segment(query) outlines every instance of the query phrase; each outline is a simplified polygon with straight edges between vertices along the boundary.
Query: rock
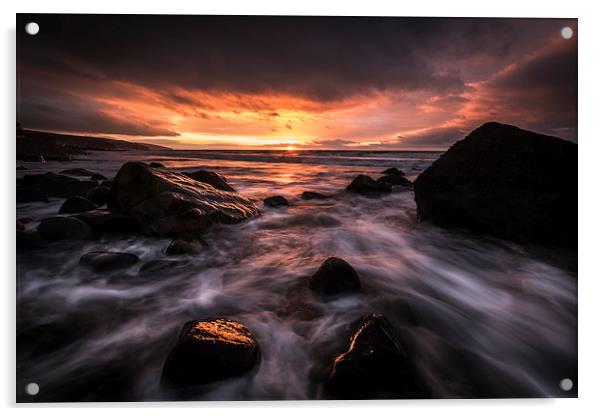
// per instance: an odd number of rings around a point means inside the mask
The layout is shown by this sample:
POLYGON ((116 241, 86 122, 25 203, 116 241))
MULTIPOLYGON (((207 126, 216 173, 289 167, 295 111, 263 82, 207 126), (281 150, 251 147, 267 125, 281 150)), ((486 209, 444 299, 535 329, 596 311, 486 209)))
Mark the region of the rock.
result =
POLYGON ((128 162, 123 165, 114 180, 109 197, 108 207, 135 218, 145 232, 158 236, 175 235, 185 232, 203 231, 213 223, 236 223, 259 215, 259 210, 252 201, 233 192, 221 191, 212 186, 195 180, 185 175, 172 172, 156 170, 141 162, 128 162))
POLYGON ((37 232, 26 231, 25 223, 20 220, 16 220, 16 245, 18 249, 27 248, 36 248, 44 246, 44 242, 37 232))
POLYGON ((337 398, 348 399, 385 398, 422 398, 427 397, 422 383, 417 376, 409 359, 401 344, 395 335, 392 327, 388 320, 379 314, 374 313, 362 319, 358 330, 351 336, 347 347, 347 351, 336 356, 332 365, 332 370, 325 385, 328 392, 337 398))
POLYGON ((167 357, 163 367, 162 381, 166 384, 178 387, 184 387, 205 384, 242 374, 252 369, 258 361, 260 356, 259 346, 250 331, 241 323, 224 319, 217 319, 210 321, 190 321, 183 326, 176 344, 167 357))
POLYGON ((64 202, 59 210, 59 214, 70 214, 83 212, 92 210, 97 208, 97 205, 93 202, 86 198, 78 196, 74 196, 69 198, 64 202))
POLYGON ((76 218, 88 224, 96 234, 115 233, 132 233, 138 231, 138 224, 132 217, 107 209, 96 209, 73 216, 76 218))
POLYGON ((416 179, 414 186, 418 215, 421 220, 429 220, 438 225, 453 227, 461 227, 515 241, 539 245, 577 247, 577 144, 554 137, 541 135, 512 126, 495 123, 486 123, 455 144, 416 179))
POLYGON ((311 191, 304 191, 301 196, 301 199, 305 200, 322 199, 326 199, 331 198, 329 197, 331 196, 320 193, 311 191))
POLYGON ((412 187, 412 182, 406 178, 402 175, 394 175, 391 174, 380 177, 377 181, 381 183, 385 183, 389 185, 398 185, 408 187, 412 187))
POLYGON ((286 198, 282 196, 276 195, 278 196, 271 196, 264 199, 264 205, 274 208, 286 206, 290 206, 286 198))
POLYGON ((206 249, 207 245, 203 240, 199 240, 174 239, 167 248, 165 253, 170 256, 187 255, 193 255, 198 254, 202 252, 206 249))
POLYGON ((236 192, 236 190, 230 186, 227 182, 226 178, 216 173, 211 171, 202 170, 198 170, 193 172, 183 172, 183 174, 197 181, 208 184, 212 186, 217 189, 232 192, 236 192))
POLYGON ((83 168, 73 168, 71 169, 67 169, 60 172, 61 174, 77 176, 83 176, 90 177, 96 173, 83 168))
POLYGON ((19 165, 21 166, 17 166, 16 170, 20 171, 24 170, 28 170, 25 166, 19 165))
POLYGON ((25 224, 18 220, 16 222, 16 230, 19 231, 25 231, 25 224))
POLYGON ((46 218, 41 221, 37 228, 39 235, 50 241, 65 240, 69 239, 82 240, 89 238, 91 234, 91 229, 86 223, 74 217, 55 216, 55 217, 46 218))
POLYGON ((173 271, 178 268, 181 268, 189 263, 185 261, 173 260, 151 260, 151 261, 144 263, 141 267, 139 271, 140 274, 146 275, 161 272, 166 272, 173 271))
POLYGON ((405 176, 405 173, 402 171, 394 167, 392 167, 381 172, 382 174, 387 175, 401 176, 405 176))
POLYGON ((309 284, 312 290, 319 293, 329 295, 350 291, 357 291, 362 287, 357 273, 351 265, 343 259, 336 257, 329 257, 324 261, 320 267, 311 278, 309 284))
POLYGON ((49 172, 44 174, 38 174, 24 175, 21 179, 17 186, 17 197, 19 202, 19 195, 24 198, 23 194, 28 197, 35 195, 45 198, 51 197, 62 198, 68 198, 72 196, 84 196, 92 188, 98 186, 98 182, 94 181, 81 181, 69 176, 59 175, 49 172))
POLYGON ((156 162, 150 162, 149 165, 150 167, 155 168, 165 168, 165 167, 162 163, 156 162))
POLYGON ((42 191, 38 189, 28 188, 23 188, 17 187, 16 192, 16 203, 41 202, 48 202, 48 198, 46 194, 42 191))
POLYGON ((90 177, 91 180, 99 180, 103 181, 108 179, 103 175, 98 173, 97 173, 93 173, 90 177))
POLYGON ((369 176, 361 174, 355 177, 351 183, 351 184, 346 187, 347 191, 356 193, 367 196, 376 196, 385 193, 391 192, 391 185, 387 183, 383 182, 379 182, 375 181, 369 176))
POLYGON ((99 186, 94 188, 90 189, 86 195, 86 199, 87 198, 99 206, 106 204, 110 192, 110 188, 101 186, 99 186))
POLYGON ((138 256, 130 253, 120 252, 113 252, 93 251, 85 254, 81 257, 79 263, 100 272, 109 271, 126 268, 136 264, 139 260, 138 256))
POLYGON ((100 183, 100 186, 103 187, 111 188, 113 181, 111 180, 105 180, 100 183))

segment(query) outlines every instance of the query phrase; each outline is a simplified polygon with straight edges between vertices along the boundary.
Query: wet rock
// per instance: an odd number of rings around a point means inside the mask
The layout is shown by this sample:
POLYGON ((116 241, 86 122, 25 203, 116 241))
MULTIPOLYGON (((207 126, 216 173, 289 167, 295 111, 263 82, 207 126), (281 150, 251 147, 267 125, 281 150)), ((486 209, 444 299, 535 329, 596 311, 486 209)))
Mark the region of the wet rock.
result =
POLYGON ((329 197, 331 196, 320 193, 311 191, 304 191, 301 196, 301 199, 306 200, 310 200, 319 199, 319 200, 331 198, 329 197))
POLYGON ((59 210, 59 214, 70 214, 83 212, 92 210, 97 208, 97 205, 93 202, 86 198, 78 196, 74 196, 69 198, 64 202, 59 210))
POLYGON ((207 245, 204 241, 200 240, 191 240, 183 239, 179 238, 172 241, 167 248, 165 253, 170 256, 187 255, 193 255, 198 254, 206 250, 207 245))
POLYGON ((19 165, 21 166, 17 166, 16 170, 20 171, 24 170, 28 170, 25 166, 19 165))
POLYGON ((139 260, 138 256, 130 253, 120 252, 112 252, 95 251, 84 254, 80 259, 79 263, 100 272, 109 271, 126 268, 136 264, 139 260))
POLYGON ((164 272, 168 271, 171 272, 175 270, 189 264, 185 261, 173 260, 152 260, 145 263, 140 267, 139 273, 143 275, 147 275, 160 272, 164 272))
POLYGON ((351 291, 358 291, 361 287, 360 279, 357 273, 351 265, 343 259, 336 257, 329 257, 324 261, 320 267, 311 278, 309 284, 311 289, 316 292, 323 294, 328 295, 351 291))
POLYGON ((111 188, 113 181, 111 180, 105 180, 100 183, 100 186, 103 187, 111 188))
POLYGON ((91 235, 91 229, 86 223, 74 217, 55 216, 55 217, 46 218, 41 221, 37 228, 37 232, 45 239, 50 241, 67 240, 71 239, 76 240, 83 240, 89 238, 91 235))
MULTIPOLYGON (((94 181, 81 181, 69 176, 59 175, 49 172, 44 174, 36 174, 24 175, 17 184, 17 198, 27 199, 32 197, 32 195, 36 195, 40 198, 56 197, 59 198, 68 198, 72 196, 85 196, 88 191, 92 188, 98 186, 98 182, 94 181)), ((24 200, 22 202, 29 202, 24 200)))
POLYGON ((416 179, 414 186, 418 215, 421 220, 429 220, 438 225, 452 227, 461 227, 515 241, 541 245, 577 247, 577 145, 568 141, 527 131, 513 126, 496 123, 486 123, 455 144, 416 179))
POLYGON ((212 223, 236 223, 259 215, 259 210, 252 201, 232 192, 221 191, 212 186, 195 180, 183 174, 156 170, 143 163, 137 162, 128 162, 123 165, 114 180, 109 197, 108 207, 133 217, 141 224, 145 232, 158 236, 175 235, 185 232, 203 231, 212 223))
POLYGON ((96 209, 73 216, 76 218, 88 224, 96 234, 113 233, 132 233, 138 231, 138 224, 132 217, 107 209, 96 209))
POLYGON ((16 222, 16 230, 19 231, 24 231, 25 229, 25 224, 18 220, 16 222))
POLYGON ((93 188, 86 194, 86 198, 87 198, 99 206, 106 204, 110 192, 110 188, 101 186, 93 188))
POLYGON ((355 177, 351 183, 346 189, 351 192, 367 196, 375 196, 391 192, 391 185, 387 183, 383 182, 379 182, 374 180, 369 176, 361 174, 355 177))
POLYGON ((16 192, 16 203, 41 202, 48 202, 48 198, 46 194, 42 191, 40 189, 26 188, 17 187, 16 192))
POLYGON ((150 162, 149 165, 150 167, 155 168, 165 168, 165 167, 162 163, 156 162, 150 162))
POLYGON ((162 375, 162 381, 166 384, 178 387, 184 387, 205 384, 239 375, 249 371, 255 366, 260 357, 259 346, 250 331, 241 323, 224 319, 218 319, 210 321, 190 321, 183 326, 176 344, 169 354, 164 364, 162 375))
POLYGON ((392 167, 381 172, 382 174, 387 175, 401 176, 405 176, 405 173, 402 171, 394 167, 392 167))
POLYGON ((102 181, 107 180, 107 179, 104 175, 97 173, 93 173, 90 177, 91 180, 102 181))
POLYGON ((26 231, 25 223, 20 220, 16 220, 16 245, 18 249, 27 248, 36 248, 41 247, 46 244, 37 232, 26 231))
POLYGON ((391 174, 380 177, 377 182, 385 183, 391 185, 395 185, 408 187, 412 187, 412 182, 403 176, 404 175, 398 175, 391 174))
POLYGON ((96 173, 83 168, 73 168, 71 169, 67 169, 60 172, 61 174, 77 176, 83 176, 90 177, 96 173))
POLYGON ((211 171, 202 170, 198 170, 193 172, 184 172, 183 174, 197 181, 208 184, 219 190, 227 191, 232 192, 236 192, 236 190, 230 186, 227 182, 226 178, 216 173, 211 171))
POLYGON ((264 199, 264 205, 274 208, 289 206, 288 200, 285 197, 277 195, 278 196, 271 196, 264 199))
POLYGON ((336 356, 332 365, 332 370, 325 385, 328 392, 336 398, 349 399, 384 398, 423 398, 427 396, 422 383, 414 371, 413 366, 400 342, 396 336, 389 321, 380 314, 374 313, 362 319, 357 331, 350 337, 347 351, 336 356))

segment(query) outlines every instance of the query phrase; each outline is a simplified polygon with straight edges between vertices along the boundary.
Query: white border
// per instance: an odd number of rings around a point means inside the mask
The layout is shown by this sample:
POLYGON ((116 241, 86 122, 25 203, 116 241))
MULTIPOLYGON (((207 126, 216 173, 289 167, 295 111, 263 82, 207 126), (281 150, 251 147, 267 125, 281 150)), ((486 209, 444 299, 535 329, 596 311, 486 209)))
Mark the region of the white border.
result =
POLYGON ((530 413, 552 415, 587 414, 601 412, 599 401, 602 370, 600 363, 601 349, 600 305, 602 301, 602 274, 597 260, 600 256, 600 196, 602 173, 602 92, 600 86, 602 38, 602 15, 596 1, 555 1, 528 2, 524 0, 507 0, 496 2, 457 0, 399 2, 375 0, 356 2, 348 0, 301 0, 288 2, 272 0, 228 1, 148 1, 101 0, 94 2, 71 0, 26 0, 10 3, 1 2, 3 31, 1 77, 4 96, 2 116, 3 135, 2 164, 3 201, 0 205, 3 235, 0 253, 4 272, 0 277, 3 288, 4 323, 1 330, 0 403, 12 412, 20 408, 26 414, 41 411, 46 415, 56 415, 89 413, 106 415, 108 407, 111 412, 124 413, 139 412, 151 415, 165 414, 165 408, 171 408, 179 414, 232 414, 242 412, 250 416, 272 414, 305 415, 309 412, 327 415, 342 411, 350 415, 361 415, 376 411, 380 414, 461 415, 501 415, 530 413), (516 17, 567 17, 579 19, 579 237, 579 399, 537 400, 454 400, 375 402, 258 402, 79 404, 51 405, 47 407, 14 405, 15 295, 15 255, 14 240, 15 199, 15 151, 14 136, 15 114, 15 12, 81 13, 233 14, 361 15, 516 17))

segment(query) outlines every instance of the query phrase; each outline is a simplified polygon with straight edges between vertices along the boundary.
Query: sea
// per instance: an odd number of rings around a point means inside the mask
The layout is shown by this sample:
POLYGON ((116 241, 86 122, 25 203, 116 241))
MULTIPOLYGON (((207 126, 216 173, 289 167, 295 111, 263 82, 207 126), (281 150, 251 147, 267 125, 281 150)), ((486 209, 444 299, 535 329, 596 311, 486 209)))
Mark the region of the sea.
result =
MULTIPOLYGON (((449 230, 418 221, 413 191, 400 187, 377 199, 346 192, 345 188, 358 173, 377 178, 386 168, 397 167, 412 180, 440 156, 440 152, 302 151, 173 151, 90 152, 69 162, 18 162, 27 168, 16 176, 82 167, 112 179, 125 161, 161 162, 169 171, 211 170, 223 175, 240 194, 257 201, 262 216, 239 224, 213 226, 203 237, 209 246, 201 254, 185 257, 187 267, 141 275, 138 268, 147 261, 170 258, 164 253, 171 240, 137 235, 103 237, 97 241, 57 242, 38 250, 17 250, 17 399, 21 401, 107 401, 218 400, 299 400, 328 398, 317 369, 325 367, 349 338, 351 325, 363 316, 378 311, 390 321, 433 398, 534 397, 574 397, 577 386, 577 274, 516 244, 459 230, 449 230), (192 319, 219 318, 239 320, 251 330, 261 347, 261 360, 253 372, 206 386, 184 397, 160 385, 162 365, 183 324, 192 319), (356 269, 363 284, 360 292, 326 298, 311 293, 306 282, 328 256, 342 257, 356 269), (94 273, 78 264, 83 253, 99 250, 122 251, 136 254, 142 260, 131 268, 111 273, 94 273), (275 209, 264 207, 261 200, 274 194, 287 197, 290 207, 275 209), (302 191, 315 191, 332 196, 324 200, 302 200, 302 191), (574 389, 566 393, 559 385, 564 378, 572 378, 574 389), (34 382, 40 387, 37 396, 27 396, 26 386, 34 382)), ((34 229, 41 219, 57 214, 63 200, 54 198, 47 202, 17 204, 17 218, 30 218, 27 229, 34 229)))

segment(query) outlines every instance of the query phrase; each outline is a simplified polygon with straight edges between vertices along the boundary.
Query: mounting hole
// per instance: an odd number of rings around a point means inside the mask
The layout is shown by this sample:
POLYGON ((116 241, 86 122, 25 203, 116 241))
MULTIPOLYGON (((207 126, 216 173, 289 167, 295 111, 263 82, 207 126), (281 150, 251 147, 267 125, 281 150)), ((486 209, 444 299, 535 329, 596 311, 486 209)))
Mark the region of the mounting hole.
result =
POLYGON ((27 34, 32 35, 32 36, 37 34, 39 32, 40 28, 38 24, 34 22, 30 22, 25 25, 25 30, 27 34))
POLYGON ((559 384, 561 389, 568 392, 568 391, 572 390, 573 386, 573 382, 572 380, 568 378, 565 378, 561 380, 559 384))
POLYGON ((25 390, 28 395, 34 396, 38 394, 40 389, 38 384, 36 383, 30 383, 26 385, 25 390))
POLYGON ((573 36, 573 29, 567 26, 561 29, 560 33, 563 38, 569 40, 567 39, 571 39, 573 36))

